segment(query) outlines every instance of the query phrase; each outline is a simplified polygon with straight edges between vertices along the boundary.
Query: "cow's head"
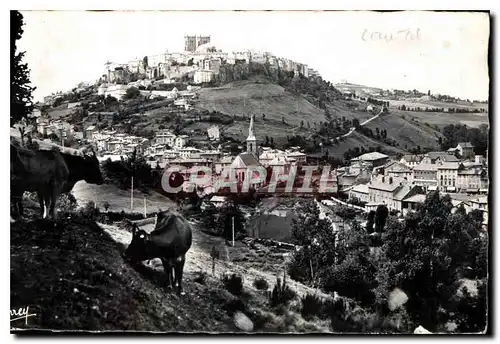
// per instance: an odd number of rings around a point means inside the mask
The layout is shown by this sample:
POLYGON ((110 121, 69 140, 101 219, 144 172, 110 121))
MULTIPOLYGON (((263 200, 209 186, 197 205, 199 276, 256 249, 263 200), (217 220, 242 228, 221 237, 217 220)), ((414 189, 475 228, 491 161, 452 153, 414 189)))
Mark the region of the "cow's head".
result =
POLYGON ((150 236, 145 230, 140 230, 136 224, 134 224, 132 230, 132 240, 123 255, 124 260, 130 262, 138 262, 152 258, 148 255, 150 248, 150 236))
POLYGON ((84 151, 83 158, 84 179, 87 183, 100 185, 104 182, 100 168, 99 162, 93 148, 89 148, 91 149, 84 151))

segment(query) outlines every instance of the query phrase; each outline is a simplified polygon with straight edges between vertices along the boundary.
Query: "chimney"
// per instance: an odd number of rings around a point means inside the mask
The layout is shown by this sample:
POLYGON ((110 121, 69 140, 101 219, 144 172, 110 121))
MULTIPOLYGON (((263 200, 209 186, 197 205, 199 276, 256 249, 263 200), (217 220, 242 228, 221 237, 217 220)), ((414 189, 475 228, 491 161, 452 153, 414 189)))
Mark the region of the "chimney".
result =
POLYGON ((391 177, 389 177, 389 184, 392 184, 393 182, 393 178, 391 177))

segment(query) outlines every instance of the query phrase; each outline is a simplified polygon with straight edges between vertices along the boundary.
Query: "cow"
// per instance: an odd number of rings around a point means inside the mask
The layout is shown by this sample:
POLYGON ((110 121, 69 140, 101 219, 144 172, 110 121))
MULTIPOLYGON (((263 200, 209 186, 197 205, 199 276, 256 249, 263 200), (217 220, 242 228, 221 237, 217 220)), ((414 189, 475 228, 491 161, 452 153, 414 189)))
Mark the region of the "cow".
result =
POLYGON ((11 199, 18 216, 23 216, 22 196, 25 191, 37 192, 43 219, 50 216, 55 217, 55 205, 60 194, 71 191, 76 182, 83 180, 95 184, 102 184, 103 180, 95 153, 89 154, 82 152, 82 156, 68 154, 53 150, 40 150, 34 151, 21 147, 16 146, 11 143, 11 199))
POLYGON ((61 153, 69 169, 69 173, 67 181, 64 186, 62 192, 66 193, 71 191, 77 182, 83 180, 90 184, 100 185, 104 182, 101 171, 99 166, 99 162, 92 148, 89 153, 87 150, 82 151, 83 156, 69 154, 67 153, 61 153))
POLYGON ((136 224, 133 225, 132 234, 132 240, 123 255, 124 261, 135 263, 142 261, 158 258, 162 261, 163 266, 167 279, 167 288, 172 289, 177 283, 177 295, 184 294, 182 290, 182 279, 186 253, 190 249, 192 242, 192 233, 191 226, 183 216, 177 212, 172 210, 157 212, 155 229, 150 233, 138 228, 136 224))

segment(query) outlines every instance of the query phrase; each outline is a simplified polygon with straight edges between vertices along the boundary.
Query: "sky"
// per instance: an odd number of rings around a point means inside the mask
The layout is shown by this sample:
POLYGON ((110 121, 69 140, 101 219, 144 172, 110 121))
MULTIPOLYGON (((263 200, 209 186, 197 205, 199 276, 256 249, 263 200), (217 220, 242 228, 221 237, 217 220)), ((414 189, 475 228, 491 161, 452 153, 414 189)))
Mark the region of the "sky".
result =
POLYGON ((334 83, 343 81, 386 89, 413 89, 471 99, 487 100, 489 91, 488 60, 489 21, 488 14, 459 12, 400 12, 396 13, 309 11, 238 11, 127 11, 102 12, 68 11, 21 11, 25 20, 24 33, 18 45, 19 51, 26 51, 25 59, 31 70, 31 81, 37 88, 34 95, 36 101, 51 93, 70 89, 80 82, 98 79, 104 73, 106 61, 125 63, 133 59, 168 51, 177 52, 184 50, 184 36, 195 34, 210 35, 213 44, 224 51, 252 49, 265 51, 303 63, 319 71, 323 78, 334 83))

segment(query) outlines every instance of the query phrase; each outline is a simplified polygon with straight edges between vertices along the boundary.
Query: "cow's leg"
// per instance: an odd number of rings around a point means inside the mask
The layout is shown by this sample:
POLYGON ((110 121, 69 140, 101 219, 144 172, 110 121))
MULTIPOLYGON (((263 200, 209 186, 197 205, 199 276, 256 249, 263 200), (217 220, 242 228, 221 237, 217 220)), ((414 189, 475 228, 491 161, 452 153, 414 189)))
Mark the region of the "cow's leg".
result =
POLYGON ((182 290, 182 285, 183 269, 185 261, 185 254, 181 256, 177 257, 175 261, 175 273, 177 284, 177 294, 180 295, 184 295, 183 291, 182 290))
POLYGON ((163 265, 165 274, 166 274, 167 284, 167 289, 171 290, 174 282, 173 279, 172 272, 173 266, 172 268, 172 263, 170 259, 162 258, 161 260, 163 265))
POLYGON ((20 218, 24 215, 24 211, 22 199, 23 195, 21 194, 18 199, 16 203, 17 203, 17 209, 18 215, 20 218))
POLYGON ((46 219, 46 209, 44 200, 44 196, 43 192, 37 192, 38 197, 40 206, 41 214, 42 218, 46 219))
POLYGON ((59 188, 54 188, 51 194, 50 195, 50 208, 49 212, 51 217, 55 220, 56 219, 56 215, 55 210, 57 201, 59 196, 61 192, 61 189, 59 188))
POLYGON ((22 200, 23 192, 15 190, 11 192, 11 202, 13 205, 15 216, 17 218, 21 218, 23 215, 23 207, 22 200))

